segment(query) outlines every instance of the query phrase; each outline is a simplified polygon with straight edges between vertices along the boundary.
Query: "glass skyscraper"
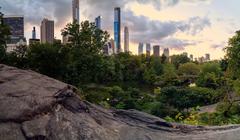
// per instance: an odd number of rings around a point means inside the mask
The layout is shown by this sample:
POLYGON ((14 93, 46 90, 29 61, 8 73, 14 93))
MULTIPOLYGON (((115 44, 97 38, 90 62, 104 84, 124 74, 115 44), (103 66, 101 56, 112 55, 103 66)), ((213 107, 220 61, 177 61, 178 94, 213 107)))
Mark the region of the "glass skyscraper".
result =
POLYGON ((149 56, 151 55, 151 45, 152 44, 148 43, 146 45, 146 55, 149 56))
POLYGON ((116 50, 116 53, 120 53, 121 51, 121 9, 118 7, 114 9, 114 38, 116 50))
POLYGON ((143 43, 139 43, 138 50, 138 55, 142 55, 143 54, 143 50, 144 44, 143 43))
POLYGON ((101 29, 101 18, 103 17, 99 16, 97 18, 96 16, 95 23, 95 24, 98 29, 101 29))
POLYGON ((24 38, 24 17, 22 16, 7 16, 9 17, 4 17, 3 19, 3 23, 9 26, 10 27, 11 37, 17 37, 24 38))

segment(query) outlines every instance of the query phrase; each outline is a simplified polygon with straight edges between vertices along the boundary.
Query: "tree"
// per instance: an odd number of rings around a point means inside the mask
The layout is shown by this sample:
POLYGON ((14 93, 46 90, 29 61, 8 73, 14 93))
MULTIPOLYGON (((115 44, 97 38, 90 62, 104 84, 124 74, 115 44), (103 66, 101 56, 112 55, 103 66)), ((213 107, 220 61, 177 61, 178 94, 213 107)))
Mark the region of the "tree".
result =
POLYGON ((177 85, 179 83, 178 76, 176 72, 176 70, 174 66, 175 65, 169 64, 164 64, 163 67, 163 74, 160 76, 156 77, 156 85, 165 86, 173 85, 177 85))
POLYGON ((237 31, 235 35, 231 38, 230 38, 228 42, 228 46, 225 48, 226 52, 226 59, 228 60, 228 64, 229 70, 230 70, 233 77, 238 78, 240 77, 240 68, 239 70, 240 64, 240 60, 239 62, 240 58, 240 31, 237 31))
POLYGON ((102 59, 102 52, 103 48, 107 41, 109 37, 108 33, 97 28, 96 27, 94 23, 91 23, 87 21, 81 23, 81 25, 80 25, 75 22, 71 24, 69 24, 62 30, 62 34, 65 36, 69 36, 70 40, 70 42, 69 46, 72 48, 70 54, 70 63, 67 65, 68 71, 66 74, 67 80, 68 83, 76 85, 83 83, 93 82, 100 81, 96 78, 98 77, 97 73, 103 69, 102 64, 100 60, 102 59))
POLYGON ((179 66, 178 73, 180 77, 180 78, 182 81, 188 83, 186 84, 190 84, 192 83, 196 80, 198 75, 199 75, 200 71, 200 69, 198 65, 194 63, 189 62, 189 63, 182 64, 179 66))
POLYGON ((65 47, 60 47, 53 44, 34 44, 32 47, 31 45, 27 53, 27 57, 29 66, 31 69, 51 77, 61 80, 65 81, 65 79, 64 77, 66 72, 66 66, 69 61, 69 55, 68 57, 69 48, 65 47))
POLYGON ((186 63, 190 62, 190 58, 187 58, 189 57, 183 54, 180 55, 175 55, 171 56, 171 63, 175 65, 174 66, 178 69, 180 65, 186 63))
MULTIPOLYGON (((9 38, 10 33, 11 35, 10 30, 8 26, 4 24, 3 19, 3 14, 0 10, 0 62, 2 62, 6 57, 6 42, 9 38)), ((1 11, 1 6, 0 9, 1 11)))
POLYGON ((213 63, 206 63, 202 65, 201 72, 198 79, 197 80, 196 84, 198 85, 196 86, 202 87, 206 87, 216 89, 221 85, 221 79, 222 73, 221 68, 219 63, 211 62, 213 63))

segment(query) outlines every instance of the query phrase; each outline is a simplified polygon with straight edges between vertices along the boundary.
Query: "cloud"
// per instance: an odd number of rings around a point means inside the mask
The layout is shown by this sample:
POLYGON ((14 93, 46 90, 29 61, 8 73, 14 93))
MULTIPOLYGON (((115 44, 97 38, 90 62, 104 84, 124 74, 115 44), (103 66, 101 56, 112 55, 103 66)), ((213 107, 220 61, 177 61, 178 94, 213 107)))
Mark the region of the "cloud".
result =
MULTIPOLYGON (((114 7, 121 7, 122 11, 122 22, 123 26, 129 26, 131 37, 131 41, 136 43, 141 42, 160 42, 160 41, 173 36, 178 32, 182 32, 187 34, 196 35, 203 30, 211 25, 210 20, 206 17, 198 17, 198 16, 187 19, 183 21, 168 21, 164 22, 156 20, 152 20, 147 17, 143 16, 136 16, 131 9, 127 9, 127 5, 136 2, 140 4, 149 4, 153 6, 156 10, 161 10, 166 7, 174 6, 182 2, 194 3, 201 2, 206 2, 211 0, 145 0, 80 0, 80 7, 82 15, 89 19, 93 21, 96 16, 101 15, 103 18, 102 24, 104 29, 108 30, 112 35, 113 25, 113 11, 114 7)), ((0 0, 2 5, 3 11, 9 14, 24 15, 26 24, 27 23, 30 25, 40 25, 42 19, 45 18, 54 19, 56 28, 59 29, 63 28, 71 17, 71 0, 0 0)), ((179 40, 173 39, 166 42, 172 46, 181 48, 182 46, 186 46, 192 44, 185 40, 179 40)))
POLYGON ((164 48, 168 48, 180 51, 185 50, 186 47, 189 46, 194 46, 200 43, 202 43, 202 41, 186 40, 179 39, 175 38, 165 38, 167 39, 162 39, 160 42, 161 46, 164 48))
POLYGON ((218 44, 213 44, 212 43, 211 48, 216 49, 222 49, 226 47, 227 43, 227 42, 224 41, 218 44))
POLYGON ((24 15, 26 23, 35 25, 40 24, 41 20, 44 18, 54 19, 56 24, 56 26, 62 26, 66 21, 71 14, 71 1, 67 0, 0 0, 2 9, 6 14, 7 15, 24 15))
POLYGON ((135 16, 133 12, 129 11, 124 15, 126 15, 124 19, 124 24, 129 26, 132 33, 132 41, 136 43, 139 42, 158 42, 163 39, 167 37, 173 36, 175 34, 179 32, 183 32, 187 34, 196 35, 207 27, 209 27, 211 24, 209 19, 205 17, 204 18, 198 17, 194 17, 184 21, 171 21, 163 22, 156 20, 151 20, 147 17, 143 16, 135 16))

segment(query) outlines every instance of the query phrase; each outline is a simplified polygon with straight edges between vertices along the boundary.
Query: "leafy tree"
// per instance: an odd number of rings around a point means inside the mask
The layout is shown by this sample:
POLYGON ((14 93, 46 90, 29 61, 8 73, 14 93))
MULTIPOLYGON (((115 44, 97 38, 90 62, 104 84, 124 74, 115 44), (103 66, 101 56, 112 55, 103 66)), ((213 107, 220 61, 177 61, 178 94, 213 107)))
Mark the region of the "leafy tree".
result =
POLYGON ((72 84, 77 85, 80 83, 84 83, 100 81, 97 78, 97 74, 101 68, 103 68, 100 60, 102 59, 102 50, 107 41, 109 36, 108 33, 97 28, 96 27, 94 23, 89 23, 88 21, 84 21, 86 22, 82 22, 80 26, 75 22, 72 24, 68 24, 66 28, 62 30, 62 34, 65 36, 69 36, 70 38, 70 42, 69 46, 72 47, 70 54, 69 64, 67 65, 68 71, 66 74, 68 80, 66 81, 72 84))
POLYGON ((187 58, 189 57, 183 54, 180 55, 175 55, 171 56, 171 63, 175 65, 174 66, 178 69, 180 65, 186 63, 190 62, 190 58, 187 58))
POLYGON ((237 31, 235 35, 231 38, 230 38, 228 42, 228 46, 225 48, 226 52, 226 57, 228 61, 229 70, 231 71, 233 77, 239 78, 240 76, 240 68, 239 70, 240 64, 240 60, 239 62, 240 56, 240 31, 237 31))
POLYGON ((59 47, 55 45, 51 44, 34 44, 32 47, 31 45, 27 53, 27 57, 29 66, 31 69, 41 73, 57 79, 65 81, 64 78, 65 80, 64 76, 66 72, 66 66, 68 62, 68 54, 69 48, 65 47, 59 47))
POLYGON ((182 64, 179 66, 178 73, 180 77, 181 81, 182 81, 188 85, 192 83, 196 80, 198 75, 199 75, 200 71, 200 69, 198 65, 194 63, 189 62, 189 63, 182 64))
POLYGON ((219 63, 204 63, 202 67, 201 72, 198 79, 197 80, 196 85, 202 87, 206 87, 216 89, 220 86, 222 81, 221 82, 222 78, 221 80, 222 73, 221 68, 219 63))
MULTIPOLYGON (((0 62, 1 62, 5 59, 6 55, 6 42, 9 38, 10 33, 11 35, 10 30, 8 26, 4 24, 3 19, 3 14, 0 10, 0 62)), ((1 6, 0 9, 1 11, 1 6)))
POLYGON ((27 48, 28 50, 27 46, 23 45, 19 45, 21 46, 17 46, 12 52, 8 53, 7 57, 7 61, 6 64, 20 68, 27 68, 28 66, 28 60, 26 56, 27 56, 27 48))
POLYGON ((175 65, 169 64, 164 64, 163 70, 163 74, 161 76, 157 77, 156 81, 156 85, 165 86, 173 85, 177 85, 179 82, 178 76, 176 72, 176 70, 174 66, 175 65))

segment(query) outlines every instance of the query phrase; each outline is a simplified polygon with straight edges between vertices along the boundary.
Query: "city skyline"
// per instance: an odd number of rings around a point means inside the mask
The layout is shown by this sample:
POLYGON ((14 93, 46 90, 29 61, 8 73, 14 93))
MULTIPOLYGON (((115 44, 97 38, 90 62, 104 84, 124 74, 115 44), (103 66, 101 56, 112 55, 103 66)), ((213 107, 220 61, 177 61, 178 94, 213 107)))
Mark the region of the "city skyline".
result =
MULTIPOLYGON (((137 55, 138 43, 141 42, 149 42, 153 45, 159 45, 163 48, 170 48, 172 54, 181 53, 185 51, 198 57, 210 52, 213 59, 218 59, 224 56, 223 47, 227 44, 228 38, 233 35, 235 31, 239 29, 239 19, 235 18, 240 16, 236 5, 240 2, 236 0, 229 2, 222 0, 186 1, 187 0, 172 2, 174 1, 157 1, 149 0, 144 3, 140 1, 130 0, 129 2, 123 1, 112 1, 111 4, 107 4, 108 1, 104 0, 87 0, 80 1, 81 13, 81 21, 88 19, 92 22, 97 15, 102 15, 103 19, 102 23, 103 29, 108 31, 113 38, 113 8, 120 6, 122 11, 122 26, 128 26, 131 31, 130 51, 137 55), (143 9, 148 9, 147 12, 141 10, 143 9), (98 11, 96 16, 96 11, 98 11)), ((43 4, 43 0, 28 2, 31 0, 12 1, 2 0, 2 9, 5 15, 23 15, 26 20, 25 25, 25 33, 27 38, 31 38, 31 31, 33 26, 35 26, 37 30, 37 34, 39 39, 39 23, 45 17, 56 21, 56 37, 61 39, 60 32, 67 23, 71 22, 72 16, 71 17, 72 1, 62 0, 58 2, 51 0, 43 4), (48 9, 50 5, 52 9, 48 9)), ((123 28, 121 36, 123 39, 123 28)))

